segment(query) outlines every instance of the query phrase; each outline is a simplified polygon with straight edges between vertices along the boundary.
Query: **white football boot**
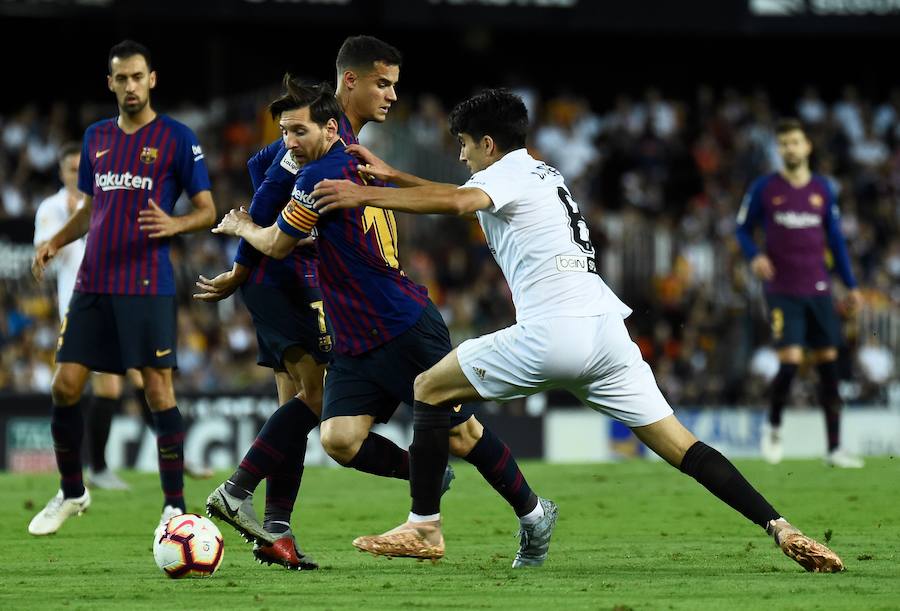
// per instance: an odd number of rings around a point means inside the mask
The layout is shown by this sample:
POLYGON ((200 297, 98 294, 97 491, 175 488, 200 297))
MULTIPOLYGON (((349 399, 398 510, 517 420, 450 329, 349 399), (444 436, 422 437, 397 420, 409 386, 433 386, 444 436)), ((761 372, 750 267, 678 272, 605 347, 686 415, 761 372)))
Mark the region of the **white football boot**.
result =
POLYGON ((157 540, 161 537, 169 520, 184 513, 180 508, 170 505, 166 505, 162 511, 160 520, 154 534, 154 539, 157 540))
POLYGON ((824 460, 825 464, 832 467, 856 469, 863 468, 865 463, 861 458, 852 455, 839 448, 828 453, 824 460))
POLYGON ((71 498, 64 498, 61 489, 56 494, 39 513, 34 516, 28 527, 28 532, 33 535, 48 535, 57 532, 65 520, 71 516, 83 514, 91 504, 91 496, 86 488, 84 494, 79 497, 71 498))
POLYGON ((783 457, 783 450, 780 427, 775 427, 767 422, 762 425, 760 450, 763 457, 769 464, 777 464, 781 462, 783 457))

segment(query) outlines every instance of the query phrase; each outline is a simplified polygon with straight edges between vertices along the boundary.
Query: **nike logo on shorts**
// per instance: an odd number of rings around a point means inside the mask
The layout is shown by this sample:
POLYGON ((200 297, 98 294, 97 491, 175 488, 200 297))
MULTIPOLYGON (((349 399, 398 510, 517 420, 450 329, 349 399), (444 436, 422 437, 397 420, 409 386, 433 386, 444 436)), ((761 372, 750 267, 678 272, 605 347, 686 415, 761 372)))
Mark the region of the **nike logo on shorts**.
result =
POLYGON ((161 350, 157 349, 155 353, 156 357, 159 358, 166 356, 172 352, 172 349, 161 350))

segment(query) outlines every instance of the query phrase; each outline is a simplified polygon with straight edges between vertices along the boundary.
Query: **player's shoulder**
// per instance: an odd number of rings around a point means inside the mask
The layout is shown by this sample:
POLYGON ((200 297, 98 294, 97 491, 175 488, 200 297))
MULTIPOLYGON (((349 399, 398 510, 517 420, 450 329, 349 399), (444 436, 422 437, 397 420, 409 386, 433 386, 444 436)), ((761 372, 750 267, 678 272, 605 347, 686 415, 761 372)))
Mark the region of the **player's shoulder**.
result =
POLYGON ((810 181, 816 186, 831 196, 836 196, 837 190, 835 185, 831 178, 823 174, 813 173, 810 181))
POLYGON ((179 141, 187 141, 192 143, 196 141, 197 137, 194 131, 189 126, 166 114, 159 114, 157 119, 166 129, 170 130, 171 134, 179 141))
POLYGON ((88 139, 89 136, 96 133, 103 133, 114 129, 117 125, 117 117, 110 117, 96 121, 88 126, 85 130, 85 139, 88 139))
POLYGON ((758 177, 751 183, 750 190, 752 192, 759 192, 770 185, 777 180, 781 175, 777 172, 769 172, 771 173, 764 174, 758 177))
POLYGON ((347 152, 343 146, 336 146, 321 158, 303 165, 298 176, 298 183, 302 181, 307 184, 325 179, 332 179, 349 178, 355 175, 358 165, 357 159, 347 152))
POLYGON ((64 188, 55 193, 44 198, 39 204, 36 211, 36 216, 41 216, 56 213, 61 211, 65 211, 67 204, 66 194, 64 188))

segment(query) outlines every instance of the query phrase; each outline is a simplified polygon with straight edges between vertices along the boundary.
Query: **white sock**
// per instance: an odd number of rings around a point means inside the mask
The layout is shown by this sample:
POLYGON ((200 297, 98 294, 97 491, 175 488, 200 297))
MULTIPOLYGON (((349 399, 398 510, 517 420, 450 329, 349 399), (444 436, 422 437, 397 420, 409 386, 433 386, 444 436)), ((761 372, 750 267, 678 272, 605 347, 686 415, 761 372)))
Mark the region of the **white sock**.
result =
POLYGON ((408 518, 408 522, 413 523, 429 522, 436 521, 440 520, 440 513, 429 515, 422 516, 414 513, 410 511, 408 518))
POLYGON ((526 525, 532 525, 538 522, 544 515, 544 510, 542 505, 539 498, 535 508, 527 514, 519 518, 521 524, 526 525))

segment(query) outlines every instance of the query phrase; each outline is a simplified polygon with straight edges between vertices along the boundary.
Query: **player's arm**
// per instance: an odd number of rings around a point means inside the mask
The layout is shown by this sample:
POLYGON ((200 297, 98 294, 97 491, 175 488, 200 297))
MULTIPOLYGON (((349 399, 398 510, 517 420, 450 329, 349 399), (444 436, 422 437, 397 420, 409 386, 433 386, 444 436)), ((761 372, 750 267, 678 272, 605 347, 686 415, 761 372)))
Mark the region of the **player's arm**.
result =
POLYGON ((840 225, 840 215, 835 195, 832 191, 825 213, 825 228, 827 240, 835 266, 845 286, 849 289, 848 300, 851 311, 855 311, 862 305, 863 299, 852 269, 846 247, 846 243, 840 225))
POLYGON ((490 207, 493 203, 487 193, 477 188, 460 188, 455 186, 435 183, 425 186, 419 186, 400 189, 362 186, 346 180, 325 180, 318 183, 311 195, 316 202, 315 207, 320 214, 333 210, 366 206, 372 206, 396 211, 420 214, 434 214, 463 215, 490 207))
POLYGON ((32 273, 37 280, 41 280, 45 269, 48 264, 56 255, 60 249, 83 236, 88 232, 92 207, 92 196, 86 194, 83 200, 60 230, 54 234, 51 238, 37 247, 32 265, 32 273))
POLYGON ((215 207, 210 190, 203 190, 193 195, 190 199, 194 210, 184 215, 175 216, 167 214, 152 198, 148 200, 148 207, 139 211, 138 218, 140 231, 149 232, 148 238, 164 238, 208 228, 214 225, 216 216, 215 207))
POLYGON ((755 227, 762 221, 763 215, 762 193, 763 183, 761 178, 753 184, 743 200, 738 213, 735 234, 744 255, 750 264, 752 272, 761 279, 768 281, 774 278, 775 270, 771 261, 765 253, 760 252, 754 240, 753 233, 755 227))
POLYGON ((400 187, 432 186, 442 184, 427 180, 401 171, 391 166, 378 157, 363 145, 355 144, 347 147, 346 151, 359 159, 363 162, 359 167, 359 171, 366 176, 400 187))
POLYGON ((286 233, 276 223, 265 228, 255 224, 247 211, 242 207, 238 209, 233 209, 226 214, 217 227, 212 230, 213 233, 236 236, 245 240, 258 251, 268 256, 278 259, 283 259, 300 243, 303 236, 286 233))
POLYGON ((231 270, 224 272, 213 278, 209 279, 201 275, 195 284, 201 291, 193 295, 194 299, 210 302, 214 302, 222 300, 228 297, 232 294, 246 281, 250 274, 250 268, 235 262, 231 270))

